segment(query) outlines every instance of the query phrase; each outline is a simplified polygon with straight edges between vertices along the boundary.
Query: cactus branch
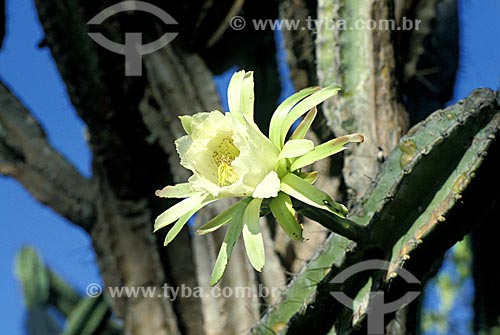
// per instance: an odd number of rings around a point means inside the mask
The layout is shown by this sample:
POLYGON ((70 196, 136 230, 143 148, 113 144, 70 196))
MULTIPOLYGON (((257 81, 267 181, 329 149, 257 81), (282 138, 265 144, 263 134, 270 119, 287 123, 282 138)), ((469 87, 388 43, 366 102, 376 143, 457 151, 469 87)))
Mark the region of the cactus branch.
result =
POLYGON ((75 224, 89 231, 94 220, 93 187, 91 181, 86 179, 55 149, 50 145, 44 132, 41 127, 30 113, 6 86, 0 82, 0 174, 16 178, 35 198, 75 224))

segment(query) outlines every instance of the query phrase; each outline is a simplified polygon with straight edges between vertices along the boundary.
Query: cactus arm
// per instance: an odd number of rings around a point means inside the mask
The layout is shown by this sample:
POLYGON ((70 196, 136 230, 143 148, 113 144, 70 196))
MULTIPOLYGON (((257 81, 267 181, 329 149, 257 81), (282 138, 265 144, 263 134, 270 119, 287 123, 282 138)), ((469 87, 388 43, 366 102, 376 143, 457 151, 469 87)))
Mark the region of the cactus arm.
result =
MULTIPOLYGON (((374 248, 367 244, 356 244, 336 235, 331 235, 315 256, 290 283, 286 294, 279 303, 271 307, 254 331, 255 335, 271 331, 294 334, 306 330, 325 334, 333 325, 339 334, 351 328, 351 324, 337 324, 350 310, 341 306, 329 294, 332 289, 328 282, 342 269, 358 260, 370 258, 381 258, 407 260, 406 251, 411 250, 410 245, 417 250, 432 249, 436 236, 442 239, 440 246, 450 246, 474 226, 474 221, 460 222, 442 221, 441 214, 451 212, 457 203, 457 195, 463 193, 477 181, 471 177, 488 170, 479 169, 483 162, 481 155, 498 147, 494 139, 498 134, 499 119, 495 93, 489 90, 476 90, 465 100, 444 110, 438 111, 416 126, 400 141, 400 145, 390 153, 382 171, 371 186, 361 203, 356 207, 350 219, 371 231, 371 244, 376 244, 378 248, 374 248), (449 234, 443 234, 442 227, 456 230, 449 234), (321 324, 310 320, 324 320, 321 324), (315 270, 316 276, 310 277, 315 270)), ((366 286, 367 278, 362 279, 345 284, 344 289, 354 297, 366 286)), ((428 264, 443 254, 440 248, 438 253, 434 253, 423 263, 428 264)), ((475 213, 474 204, 464 203, 465 209, 475 213)), ((374 282, 377 286, 386 284, 375 277, 374 282)))

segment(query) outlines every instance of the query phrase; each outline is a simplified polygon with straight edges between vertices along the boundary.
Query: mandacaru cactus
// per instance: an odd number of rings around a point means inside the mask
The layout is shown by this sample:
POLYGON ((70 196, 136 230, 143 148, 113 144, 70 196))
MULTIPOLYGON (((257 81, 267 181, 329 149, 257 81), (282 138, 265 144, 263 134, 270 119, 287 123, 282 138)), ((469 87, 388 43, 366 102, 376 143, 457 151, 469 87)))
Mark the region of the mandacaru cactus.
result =
POLYGON ((26 321, 28 334, 38 334, 43 335, 64 334, 71 335, 75 334, 88 335, 99 333, 117 335, 122 333, 121 327, 111 319, 111 312, 109 304, 104 299, 102 294, 96 297, 82 297, 56 274, 49 269, 43 262, 36 251, 31 247, 23 247, 17 256, 15 270, 22 287, 28 312, 26 321), (65 327, 61 330, 53 315, 49 311, 50 307, 55 307, 66 319, 65 327))
POLYGON ((353 311, 341 305, 330 294, 336 287, 329 282, 342 270, 359 261, 374 258, 389 260, 394 269, 403 265, 420 279, 443 253, 459 240, 478 223, 477 217, 491 202, 492 196, 481 197, 485 190, 492 189, 498 195, 499 176, 494 171, 498 163, 500 147, 496 138, 500 130, 499 94, 487 89, 475 90, 468 98, 448 108, 437 111, 411 129, 400 141, 398 146, 391 152, 382 169, 361 201, 353 208, 349 219, 364 227, 368 233, 367 241, 355 241, 333 233, 318 251, 289 284, 280 302, 270 307, 261 322, 251 330, 253 334, 297 333, 338 334, 366 333, 366 311, 369 306, 368 289, 384 291, 388 301, 397 299, 404 286, 395 272, 390 270, 386 273, 366 271, 345 281, 340 289, 360 303, 353 311))

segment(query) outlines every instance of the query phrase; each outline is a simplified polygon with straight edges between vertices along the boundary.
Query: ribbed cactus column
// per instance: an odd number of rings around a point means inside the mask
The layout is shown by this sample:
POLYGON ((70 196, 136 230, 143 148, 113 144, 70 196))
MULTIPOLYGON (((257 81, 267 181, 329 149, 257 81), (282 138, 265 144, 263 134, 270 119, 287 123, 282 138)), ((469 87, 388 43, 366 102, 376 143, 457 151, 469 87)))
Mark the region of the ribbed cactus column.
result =
POLYGON ((319 0, 318 5, 318 12, 316 48, 317 60, 317 72, 320 86, 326 86, 335 83, 342 87, 340 94, 323 105, 323 111, 330 126, 338 136, 356 132, 364 133, 366 140, 363 145, 350 149, 345 156, 343 176, 352 195, 359 197, 365 192, 370 183, 370 179, 375 177, 384 159, 408 127, 407 114, 399 100, 395 85, 395 72, 396 68, 395 55, 392 39, 393 32, 388 29, 371 29, 371 25, 393 19, 388 1, 334 0, 319 0))

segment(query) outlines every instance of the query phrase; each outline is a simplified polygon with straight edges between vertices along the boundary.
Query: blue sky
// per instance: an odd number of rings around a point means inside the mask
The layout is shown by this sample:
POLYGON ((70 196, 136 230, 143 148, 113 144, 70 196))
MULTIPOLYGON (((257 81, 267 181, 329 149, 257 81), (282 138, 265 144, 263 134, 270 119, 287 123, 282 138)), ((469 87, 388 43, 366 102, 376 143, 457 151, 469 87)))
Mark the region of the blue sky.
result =
MULTIPOLYGON (((34 245, 51 268, 82 292, 89 283, 100 281, 90 240, 82 230, 73 226, 50 210, 40 205, 14 180, 0 176, 0 287, 2 294, 2 303, 0 307, 0 334, 24 334, 23 326, 24 310, 20 288, 13 275, 13 263, 16 252, 25 244, 34 245)), ((32 0, 7 0, 7 35, 0 53, 0 76, 21 99, 45 128, 53 145, 59 150, 86 176, 90 176, 90 154, 83 137, 84 127, 68 100, 63 84, 52 61, 48 50, 36 48, 43 35, 35 13, 32 0)), ((475 87, 498 88, 500 74, 500 2, 496 0, 486 0, 480 1, 460 0, 461 35, 460 66, 454 100, 465 97, 475 87)), ((222 78, 220 82, 227 82, 227 78, 222 78)))

